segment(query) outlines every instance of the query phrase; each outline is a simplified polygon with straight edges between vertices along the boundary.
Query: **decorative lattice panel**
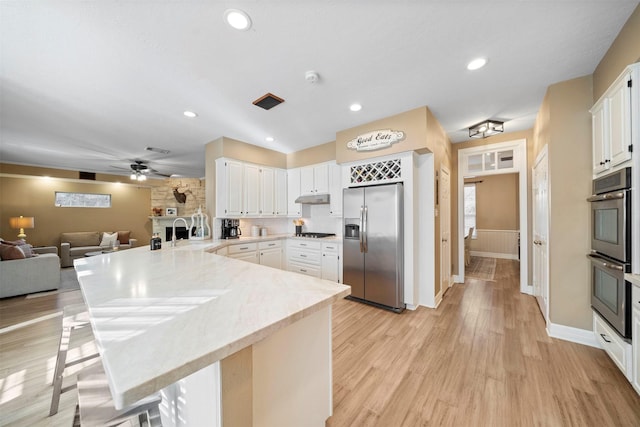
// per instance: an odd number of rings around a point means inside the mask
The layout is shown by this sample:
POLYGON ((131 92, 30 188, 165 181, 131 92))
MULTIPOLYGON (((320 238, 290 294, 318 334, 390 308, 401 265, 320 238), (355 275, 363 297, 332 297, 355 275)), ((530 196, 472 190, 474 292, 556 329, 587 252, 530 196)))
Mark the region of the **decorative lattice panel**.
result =
POLYGON ((401 159, 392 159, 394 160, 381 161, 351 166, 350 171, 350 175, 351 183, 376 182, 395 180, 402 178, 401 173, 401 159))

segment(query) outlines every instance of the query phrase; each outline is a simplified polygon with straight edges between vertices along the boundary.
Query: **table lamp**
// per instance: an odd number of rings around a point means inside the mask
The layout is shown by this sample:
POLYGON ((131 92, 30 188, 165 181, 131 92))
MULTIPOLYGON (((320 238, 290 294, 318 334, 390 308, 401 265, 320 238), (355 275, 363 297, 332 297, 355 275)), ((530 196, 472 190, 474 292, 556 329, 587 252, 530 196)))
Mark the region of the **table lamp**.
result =
POLYGON ((10 227, 14 229, 19 229, 18 239, 26 239, 26 235, 24 229, 34 229, 34 217, 28 217, 20 216, 18 217, 12 217, 9 219, 10 227))

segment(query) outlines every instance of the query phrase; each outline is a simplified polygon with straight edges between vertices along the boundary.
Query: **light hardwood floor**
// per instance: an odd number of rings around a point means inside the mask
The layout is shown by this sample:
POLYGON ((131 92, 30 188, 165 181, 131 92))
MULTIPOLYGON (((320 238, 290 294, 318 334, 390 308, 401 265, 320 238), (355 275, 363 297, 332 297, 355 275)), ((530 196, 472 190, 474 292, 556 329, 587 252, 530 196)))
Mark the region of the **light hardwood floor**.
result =
POLYGON ((334 306, 334 414, 326 424, 331 427, 356 426, 640 426, 640 398, 607 355, 601 350, 547 337, 543 320, 534 298, 518 291, 518 262, 498 259, 494 282, 470 279, 464 284, 456 284, 448 291, 438 310, 421 308, 398 315, 345 300, 334 306))
MULTIPOLYGON (((605 353, 598 349, 548 338, 534 298, 519 293, 517 263, 499 259, 493 282, 470 279, 464 285, 456 284, 448 292, 438 310, 422 308, 399 315, 347 300, 334 305, 334 414, 327 423, 328 427, 359 426, 640 426, 640 398, 605 353)), ((61 317, 53 317, 0 335, 0 426, 70 426, 73 418, 76 395, 74 389, 62 395, 59 414, 47 418, 51 394, 51 380, 60 330, 61 317)), ((0 328, 60 311, 62 306, 83 300, 78 290, 31 299, 15 298, 0 300, 0 328)), ((89 330, 75 335, 72 347, 76 354, 89 354, 94 351, 89 330)), ((74 384, 73 370, 64 384, 74 384)))

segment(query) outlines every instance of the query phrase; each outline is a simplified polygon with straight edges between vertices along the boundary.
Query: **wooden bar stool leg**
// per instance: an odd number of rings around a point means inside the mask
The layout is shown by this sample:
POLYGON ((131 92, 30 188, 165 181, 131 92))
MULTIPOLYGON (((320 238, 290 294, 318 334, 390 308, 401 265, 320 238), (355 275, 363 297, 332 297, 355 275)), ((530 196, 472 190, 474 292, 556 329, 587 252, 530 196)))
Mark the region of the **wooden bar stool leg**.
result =
POLYGON ((58 353, 56 363, 53 379, 53 392, 49 415, 50 416, 55 415, 58 411, 60 397, 62 389, 63 374, 66 364, 66 357, 69 345, 71 332, 72 328, 67 325, 63 325, 63 329, 61 335, 58 353))

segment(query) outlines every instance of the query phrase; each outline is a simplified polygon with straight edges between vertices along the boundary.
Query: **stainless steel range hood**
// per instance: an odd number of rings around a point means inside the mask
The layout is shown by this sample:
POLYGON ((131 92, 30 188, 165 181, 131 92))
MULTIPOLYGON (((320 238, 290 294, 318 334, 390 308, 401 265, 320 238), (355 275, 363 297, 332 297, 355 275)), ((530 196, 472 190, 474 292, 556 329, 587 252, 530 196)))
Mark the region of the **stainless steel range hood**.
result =
POLYGON ((313 195, 303 195, 298 197, 295 201, 295 203, 308 204, 330 204, 330 198, 329 194, 315 194, 313 195))

